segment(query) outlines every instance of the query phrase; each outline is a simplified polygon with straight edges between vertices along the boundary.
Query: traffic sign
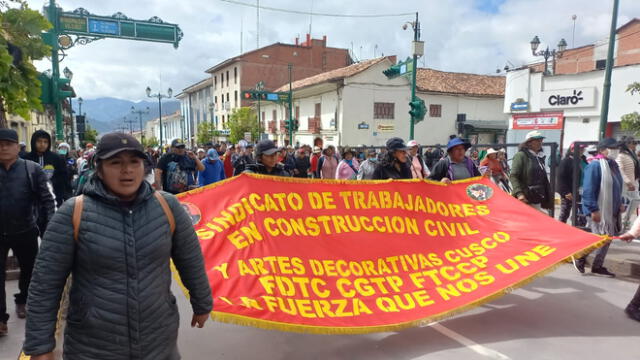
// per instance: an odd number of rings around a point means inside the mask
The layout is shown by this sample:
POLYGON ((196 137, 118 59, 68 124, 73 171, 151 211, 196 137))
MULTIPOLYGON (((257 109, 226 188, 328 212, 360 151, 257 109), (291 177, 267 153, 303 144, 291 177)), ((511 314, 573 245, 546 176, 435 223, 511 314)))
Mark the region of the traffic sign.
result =
POLYGON ((67 34, 103 38, 117 38, 146 41, 172 43, 176 49, 183 36, 183 33, 177 24, 167 23, 157 17, 153 17, 147 21, 131 19, 121 13, 117 13, 111 17, 92 15, 86 10, 81 8, 71 12, 59 12, 60 34, 67 34))

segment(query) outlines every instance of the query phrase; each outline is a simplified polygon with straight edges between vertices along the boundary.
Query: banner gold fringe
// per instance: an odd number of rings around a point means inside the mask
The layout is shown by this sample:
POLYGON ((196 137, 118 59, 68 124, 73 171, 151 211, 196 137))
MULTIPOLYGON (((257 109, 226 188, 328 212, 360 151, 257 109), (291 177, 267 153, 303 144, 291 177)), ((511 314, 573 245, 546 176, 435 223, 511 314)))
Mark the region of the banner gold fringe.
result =
MULTIPOLYGON (((224 185, 225 184, 235 181, 243 177, 249 177, 257 179, 269 180, 286 183, 312 184, 316 184, 320 183, 325 184, 347 184, 352 185, 375 184, 381 184, 395 182, 418 183, 425 183, 442 186, 449 186, 441 182, 425 179, 397 179, 375 180, 350 180, 328 179, 321 179, 301 178, 274 176, 251 173, 244 173, 237 176, 225 179, 215 183, 175 195, 179 198, 200 193, 206 190, 224 185)), ((481 181, 484 177, 475 177, 466 179, 452 181, 452 184, 476 182, 481 181)))
MULTIPOLYGON (((210 315, 212 320, 226 323, 259 328, 269 330, 326 335, 345 334, 365 334, 379 332, 391 332, 419 326, 424 326, 434 322, 447 319, 499 298, 531 282, 552 272, 562 265, 568 257, 527 278, 521 280, 494 293, 461 307, 420 319, 401 323, 376 326, 356 327, 328 327, 279 322, 253 318, 235 314, 212 311, 210 315)), ((580 257, 602 246, 612 238, 605 236, 601 236, 600 240, 573 255, 575 257, 580 257)), ((175 278, 187 298, 189 298, 188 290, 184 286, 172 261, 171 268, 175 278)))

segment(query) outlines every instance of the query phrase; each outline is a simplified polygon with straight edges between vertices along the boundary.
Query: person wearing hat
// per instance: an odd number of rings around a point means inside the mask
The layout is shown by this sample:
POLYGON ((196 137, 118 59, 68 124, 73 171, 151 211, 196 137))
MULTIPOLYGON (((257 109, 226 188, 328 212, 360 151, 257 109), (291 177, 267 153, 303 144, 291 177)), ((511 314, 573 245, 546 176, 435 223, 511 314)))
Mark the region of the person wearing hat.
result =
POLYGON ((596 145, 590 145, 586 147, 585 151, 587 155, 586 154, 586 159, 587 163, 591 163, 595 158, 598 154, 598 149, 596 145))
POLYGON ((502 166, 502 163, 499 158, 500 151, 493 148, 489 148, 486 152, 485 157, 481 160, 479 170, 484 169, 489 172, 489 176, 490 176, 494 183, 500 186, 505 190, 510 192, 510 188, 508 182, 508 178, 502 166))
MULTIPOLYGON (((579 160, 574 159, 574 151, 575 145, 573 142, 567 151, 566 156, 559 162, 557 177, 557 188, 561 198, 561 207, 559 221, 566 223, 571 213, 573 204, 574 169, 577 169, 577 175, 576 179, 578 183, 576 198, 576 203, 580 206, 581 197, 580 195, 584 170, 588 164, 585 157, 582 153, 583 148, 579 148, 579 160)), ((583 223, 572 224, 575 226, 584 226, 584 220, 582 217, 577 219, 583 223)))
POLYGON ((129 134, 113 132, 102 136, 96 154, 97 172, 84 187, 82 197, 75 197, 63 204, 51 221, 50 229, 44 236, 29 291, 25 340, 23 350, 34 359, 53 359, 57 315, 61 296, 68 276, 72 274, 67 321, 64 342, 64 358, 121 359, 180 359, 177 344, 179 321, 178 309, 170 289, 172 280, 170 265, 172 260, 189 292, 193 313, 191 326, 203 327, 212 309, 212 296, 197 235, 194 230, 191 218, 174 195, 155 191, 144 179, 144 162, 146 157, 140 143, 129 134), (79 214, 81 221, 74 226, 72 216, 79 214), (76 210, 77 202, 83 205, 76 210))
POLYGON ((73 182, 74 176, 77 172, 77 161, 75 157, 71 154, 71 148, 69 144, 65 142, 63 142, 58 145, 57 150, 58 155, 61 157, 66 165, 66 171, 67 177, 65 183, 65 197, 66 199, 70 198, 73 194, 73 188, 72 184, 73 182))
POLYGON ((534 130, 527 134, 525 140, 520 146, 519 150, 515 155, 512 161, 512 167, 510 177, 510 181, 513 188, 512 195, 521 201, 543 212, 554 207, 554 198, 548 178, 545 163, 546 158, 542 148, 542 144, 544 137, 541 132, 534 130))
POLYGON ((409 158, 407 152, 408 149, 403 140, 397 137, 393 137, 386 141, 386 152, 382 160, 377 165, 372 178, 376 180, 393 179, 412 179, 409 158))
POLYGON ((204 151, 206 150, 202 148, 198 148, 196 152, 198 159, 202 161, 207 157, 207 151, 204 151))
POLYGON ((437 162, 433 168, 429 179, 442 182, 448 184, 455 180, 460 180, 478 176, 481 175, 477 167, 472 160, 465 155, 466 151, 472 146, 468 141, 455 137, 447 143, 447 156, 437 162))
POLYGON ((631 136, 623 136, 620 145, 620 152, 616 160, 621 172, 624 183, 623 192, 623 197, 628 201, 628 205, 624 217, 622 224, 625 229, 629 227, 631 214, 636 214, 640 201, 640 197, 638 191, 638 181, 640 178, 640 163, 636 151, 636 140, 631 136))
POLYGON ((269 140, 262 140, 256 145, 255 152, 255 157, 256 163, 252 164, 247 164, 244 173, 252 173, 275 176, 291 177, 290 173, 286 170, 282 164, 278 162, 279 150, 273 141, 269 140))
POLYGON ((325 179, 335 179, 336 170, 339 162, 339 160, 335 152, 335 148, 333 145, 329 145, 325 150, 323 155, 320 158, 318 162, 318 171, 320 178, 325 179))
POLYGON ((71 186, 68 176, 65 161, 58 155, 51 151, 52 142, 50 134, 43 130, 36 130, 31 137, 31 152, 27 154, 24 159, 33 161, 39 164, 44 171, 52 185, 57 207, 61 206, 63 202, 67 199, 69 195, 68 190, 71 186))
POLYGON ((336 172, 335 178, 342 180, 355 180, 359 169, 359 163, 355 156, 355 151, 349 148, 344 148, 342 154, 342 159, 339 163, 336 172))
POLYGON ((296 151, 295 156, 295 167, 293 171, 293 177, 302 178, 309 178, 310 159, 306 152, 305 148, 301 147, 296 151))
POLYGON ((203 162, 205 169, 198 172, 198 186, 204 186, 226 179, 223 162, 221 161, 217 151, 213 149, 209 149, 207 152, 206 158, 203 162))
POLYGON ((407 143, 410 159, 411 169, 412 175, 414 179, 425 179, 430 175, 430 171, 421 155, 419 151, 420 146, 416 140, 412 140, 407 143))
POLYGON ((285 170, 291 174, 293 174, 296 165, 296 161, 295 158, 292 153, 288 151, 293 149, 289 144, 289 147, 281 146, 278 151, 279 151, 278 162, 282 164, 283 164, 285 170))
POLYGON ((253 154, 254 148, 254 144, 247 144, 243 151, 242 155, 233 163, 234 169, 233 176, 240 175, 246 168, 247 164, 255 164, 255 160, 253 154))
POLYGON ((313 178, 320 178, 320 174, 318 170, 318 164, 319 160, 322 155, 322 149, 318 146, 314 146, 310 160, 310 170, 309 170, 313 178))
POLYGON ((206 168, 192 151, 187 151, 184 143, 179 139, 174 139, 171 144, 171 151, 161 157, 156 166, 155 173, 155 185, 157 190, 163 190, 173 194, 177 194, 195 188, 197 179, 196 171, 202 171, 206 168))
POLYGON ((369 180, 373 179, 373 175, 378 162, 378 158, 375 149, 370 149, 366 151, 366 159, 360 165, 359 170, 357 176, 357 180, 369 180))
MULTIPOLYGON (((623 207, 622 194, 624 183, 620 170, 615 160, 618 156, 620 145, 614 138, 604 138, 598 145, 598 156, 584 169, 582 209, 587 218, 588 225, 594 234, 614 236, 619 233, 621 213, 623 207)), ((596 251, 596 255, 591 266, 591 273, 611 277, 616 276, 603 266, 610 242, 608 242, 596 251)), ((574 265, 580 273, 585 273, 585 264, 588 253, 582 257, 574 261, 574 265)))
POLYGON ((18 261, 20 268, 20 276, 18 284, 19 292, 15 294, 16 312, 19 318, 24 318, 26 314, 25 306, 33 268, 38 250, 38 236, 40 232, 38 226, 38 218, 33 210, 37 206, 43 209, 40 216, 40 221, 46 225, 53 215, 55 208, 55 204, 53 196, 49 190, 47 177, 40 166, 32 161, 23 159, 18 156, 20 149, 17 132, 12 129, 0 128, 0 287, 0 337, 8 334, 7 324, 9 317, 7 311, 5 285, 5 272, 8 253, 11 248, 18 261))

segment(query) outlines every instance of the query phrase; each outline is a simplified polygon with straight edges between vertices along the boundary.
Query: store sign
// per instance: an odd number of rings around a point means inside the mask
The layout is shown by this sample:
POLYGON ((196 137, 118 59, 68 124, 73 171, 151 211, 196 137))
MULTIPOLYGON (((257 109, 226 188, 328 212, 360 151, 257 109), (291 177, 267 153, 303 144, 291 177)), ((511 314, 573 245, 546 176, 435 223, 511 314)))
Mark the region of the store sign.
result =
POLYGON ((358 129, 369 129, 369 124, 366 123, 366 122, 362 122, 358 124, 358 129))
POLYGON ((529 110, 529 102, 524 101, 524 99, 520 98, 515 101, 516 102, 511 103, 511 111, 525 111, 529 110))
POLYGON ((395 127, 394 124, 378 124, 377 126, 377 130, 381 132, 389 132, 394 131, 395 127))
POLYGON ((595 106, 595 87, 590 87, 588 88, 575 88, 556 90, 549 90, 541 93, 541 108, 561 109, 568 108, 593 107, 595 106))
POLYGON ((548 112, 544 113, 535 113, 519 114, 513 115, 513 129, 525 129, 529 130, 534 129, 543 129, 550 130, 563 128, 563 123, 564 117, 562 112, 548 112))

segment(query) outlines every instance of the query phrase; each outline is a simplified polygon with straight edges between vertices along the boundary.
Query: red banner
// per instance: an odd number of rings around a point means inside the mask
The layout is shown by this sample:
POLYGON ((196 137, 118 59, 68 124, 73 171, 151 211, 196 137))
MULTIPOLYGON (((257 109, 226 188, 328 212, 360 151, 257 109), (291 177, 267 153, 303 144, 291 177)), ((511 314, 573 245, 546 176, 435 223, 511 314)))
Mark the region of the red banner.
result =
POLYGON ((489 180, 477 178, 448 185, 419 181, 323 181, 244 175, 180 195, 180 200, 191 215, 201 242, 214 299, 213 320, 274 329, 318 333, 361 333, 395 330, 437 320, 492 300, 553 269, 555 265, 570 256, 601 245, 604 239, 563 224, 521 203, 497 188, 489 180))

